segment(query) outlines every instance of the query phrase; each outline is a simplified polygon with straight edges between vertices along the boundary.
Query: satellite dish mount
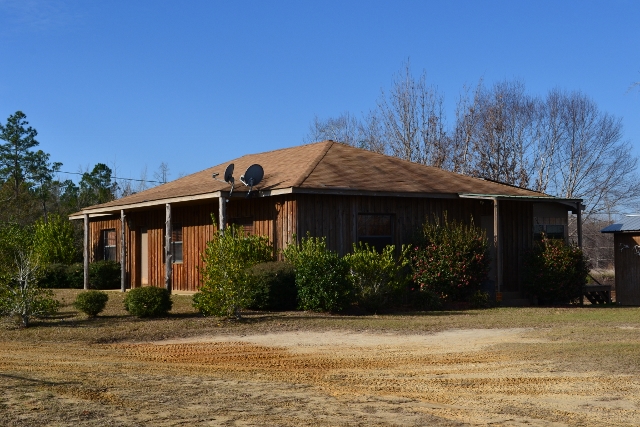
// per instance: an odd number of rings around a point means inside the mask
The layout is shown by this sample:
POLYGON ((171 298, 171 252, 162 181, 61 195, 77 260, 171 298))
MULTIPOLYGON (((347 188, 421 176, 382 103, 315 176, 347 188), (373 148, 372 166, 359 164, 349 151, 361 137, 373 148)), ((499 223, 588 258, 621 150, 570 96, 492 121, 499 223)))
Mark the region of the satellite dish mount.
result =
MULTIPOLYGON (((249 197, 252 191, 254 186, 258 185, 262 180, 264 176, 264 169, 258 164, 252 164, 239 179, 245 186, 249 187, 249 191, 246 196, 249 197)), ((227 203, 234 190, 235 180, 233 176, 234 164, 232 163, 227 166, 224 175, 224 181, 217 178, 220 173, 215 173, 211 176, 216 180, 222 182, 226 182, 232 186, 227 199, 227 203)))
POLYGON ((264 176, 264 171, 262 167, 258 164, 253 164, 244 172, 246 173, 239 178, 244 185, 249 187, 249 191, 247 194, 247 198, 251 194, 253 187, 261 182, 264 176))

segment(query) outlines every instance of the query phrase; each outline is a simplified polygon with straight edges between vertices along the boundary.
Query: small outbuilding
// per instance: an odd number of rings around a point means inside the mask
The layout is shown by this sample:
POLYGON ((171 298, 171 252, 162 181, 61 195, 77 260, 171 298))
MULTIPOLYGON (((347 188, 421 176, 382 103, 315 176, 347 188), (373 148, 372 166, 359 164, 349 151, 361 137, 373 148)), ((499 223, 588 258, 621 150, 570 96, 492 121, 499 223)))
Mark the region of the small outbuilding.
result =
POLYGON ((615 270, 615 284, 616 300, 618 304, 640 306, 640 215, 627 216, 621 221, 613 224, 601 230, 602 233, 614 233, 614 246, 615 254, 614 258, 615 270))

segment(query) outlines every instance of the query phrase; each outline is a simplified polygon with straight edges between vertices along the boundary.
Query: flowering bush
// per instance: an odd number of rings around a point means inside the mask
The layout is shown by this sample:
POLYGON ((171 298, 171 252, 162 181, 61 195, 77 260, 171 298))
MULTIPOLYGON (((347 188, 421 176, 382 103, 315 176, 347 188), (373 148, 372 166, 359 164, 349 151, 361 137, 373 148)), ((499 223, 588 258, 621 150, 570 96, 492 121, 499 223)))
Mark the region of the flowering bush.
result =
POLYGON ((468 225, 455 221, 449 222, 445 211, 442 225, 436 217, 433 222, 424 224, 420 244, 414 247, 411 256, 413 271, 413 279, 422 291, 428 291, 436 294, 444 301, 467 301, 473 293, 480 289, 481 284, 487 277, 489 269, 488 246, 485 234, 480 228, 474 226, 473 221, 468 225))
POLYGON ((549 239, 545 235, 542 240, 536 243, 533 249, 524 260, 524 266, 525 272, 523 282, 524 288, 530 296, 536 296, 539 302, 546 303, 569 303, 580 297, 583 287, 587 282, 587 275, 589 271, 589 264, 582 250, 574 245, 567 245, 563 240, 549 239))

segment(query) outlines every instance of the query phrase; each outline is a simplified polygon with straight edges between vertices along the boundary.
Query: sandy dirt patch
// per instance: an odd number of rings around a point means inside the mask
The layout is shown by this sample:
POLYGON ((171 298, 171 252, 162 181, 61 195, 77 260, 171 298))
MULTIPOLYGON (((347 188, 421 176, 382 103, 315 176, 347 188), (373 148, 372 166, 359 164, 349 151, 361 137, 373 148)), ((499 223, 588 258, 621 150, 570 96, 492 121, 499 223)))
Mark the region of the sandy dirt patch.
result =
POLYGON ((455 426, 569 426, 638 425, 640 421, 640 379, 634 375, 612 375, 597 369, 574 369, 532 350, 549 343, 538 332, 524 328, 506 329, 467 329, 420 335, 406 335, 344 331, 271 333, 250 335, 203 336, 193 338, 153 342, 92 345, 68 344, 63 346, 52 343, 32 346, 9 342, 0 343, 0 387, 3 396, 0 402, 0 425, 17 426, 135 425, 340 426, 419 426, 430 425, 455 426))

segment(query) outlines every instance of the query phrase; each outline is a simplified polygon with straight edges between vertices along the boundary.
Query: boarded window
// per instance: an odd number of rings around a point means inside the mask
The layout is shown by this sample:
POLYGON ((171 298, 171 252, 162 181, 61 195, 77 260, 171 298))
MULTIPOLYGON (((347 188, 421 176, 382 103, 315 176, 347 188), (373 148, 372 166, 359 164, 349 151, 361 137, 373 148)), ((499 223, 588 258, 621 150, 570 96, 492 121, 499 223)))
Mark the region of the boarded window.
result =
POLYGON ((358 242, 365 243, 374 248, 379 252, 381 252, 385 246, 393 244, 393 215, 389 214, 358 214, 358 242))
POLYGON ((109 260, 116 261, 116 244, 117 240, 116 235, 116 229, 106 229, 102 231, 103 260, 109 260))

